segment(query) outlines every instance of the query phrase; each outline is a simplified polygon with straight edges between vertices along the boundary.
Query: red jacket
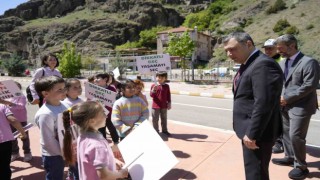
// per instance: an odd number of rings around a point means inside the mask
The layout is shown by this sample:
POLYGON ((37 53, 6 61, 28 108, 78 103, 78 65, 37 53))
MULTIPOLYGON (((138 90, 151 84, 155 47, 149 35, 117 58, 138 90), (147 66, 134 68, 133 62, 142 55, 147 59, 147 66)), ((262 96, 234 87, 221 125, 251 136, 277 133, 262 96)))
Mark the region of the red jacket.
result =
POLYGON ((164 109, 168 108, 168 103, 171 103, 171 97, 170 88, 168 84, 166 84, 156 85, 158 86, 156 91, 154 93, 152 90, 155 85, 154 83, 151 87, 150 95, 152 98, 153 99, 152 106, 153 109, 164 109))

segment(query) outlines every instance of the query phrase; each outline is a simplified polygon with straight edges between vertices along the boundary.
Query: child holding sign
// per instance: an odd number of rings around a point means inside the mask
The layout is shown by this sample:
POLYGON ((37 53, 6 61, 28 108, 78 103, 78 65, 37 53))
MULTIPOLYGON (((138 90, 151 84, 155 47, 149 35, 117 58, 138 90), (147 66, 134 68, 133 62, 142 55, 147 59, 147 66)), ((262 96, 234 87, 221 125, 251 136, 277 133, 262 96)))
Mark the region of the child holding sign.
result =
POLYGON ((166 134, 168 136, 172 135, 168 132, 167 125, 167 110, 171 110, 171 94, 169 85, 165 83, 167 79, 167 73, 165 72, 157 72, 156 77, 157 83, 152 85, 151 87, 150 96, 151 96, 153 100, 152 105, 152 120, 154 129, 158 132, 159 132, 159 124, 158 126, 159 120, 159 116, 161 117, 161 121, 162 133, 166 134))
MULTIPOLYGON (((27 124, 27 112, 26 105, 27 101, 25 96, 23 94, 22 96, 14 97, 7 100, 12 103, 9 107, 15 118, 20 122, 22 126, 26 126, 27 124)), ((31 160, 32 158, 32 156, 30 148, 30 141, 29 136, 26 137, 26 138, 22 140, 22 141, 23 146, 22 147, 24 151, 24 161, 27 162, 31 160)), ((16 139, 12 141, 12 152, 11 161, 13 161, 20 157, 19 152, 19 148, 17 139, 16 139)), ((21 91, 21 84, 17 82, 15 82, 16 84, 19 88, 21 91)), ((14 132, 17 130, 13 127, 10 128, 12 128, 12 132, 14 132)), ((28 134, 28 132, 26 132, 27 136, 28 134)))
POLYGON ((75 160, 71 143, 72 142, 70 121, 72 120, 74 122, 79 126, 81 130, 81 134, 78 138, 77 148, 78 152, 77 154, 77 158, 79 165, 79 173, 82 180, 116 179, 120 178, 124 178, 128 176, 128 169, 121 169, 120 165, 116 166, 115 158, 109 145, 105 138, 101 134, 98 129, 105 126, 106 120, 106 116, 102 106, 98 103, 93 101, 88 101, 83 103, 77 104, 67 110, 63 112, 63 117, 64 125, 66 132, 64 138, 64 143, 63 150, 66 162, 69 164, 74 164, 75 160))
POLYGON ((143 100, 139 97, 135 95, 135 85, 133 81, 127 79, 125 83, 121 85, 121 90, 123 94, 123 96, 114 103, 112 111, 112 121, 116 128, 121 139, 125 138, 131 131, 145 120, 147 120, 149 116, 149 111, 147 106, 143 100))
POLYGON ((66 98, 66 93, 65 82, 63 78, 56 76, 48 76, 36 81, 35 86, 37 93, 42 95, 46 100, 46 101, 37 112, 35 116, 35 122, 40 130, 40 139, 42 158, 43 164, 46 171, 46 179, 52 179, 63 180, 64 162, 58 138, 57 123, 58 125, 58 114, 61 113, 69 107, 61 101, 66 98))

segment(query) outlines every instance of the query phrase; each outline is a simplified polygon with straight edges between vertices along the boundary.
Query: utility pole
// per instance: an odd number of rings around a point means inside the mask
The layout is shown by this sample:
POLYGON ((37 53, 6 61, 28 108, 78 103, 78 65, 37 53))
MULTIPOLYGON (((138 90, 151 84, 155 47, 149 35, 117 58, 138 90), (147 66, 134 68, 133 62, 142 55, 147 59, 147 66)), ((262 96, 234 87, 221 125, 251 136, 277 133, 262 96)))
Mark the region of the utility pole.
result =
POLYGON ((191 65, 192 71, 192 82, 194 82, 194 64, 196 59, 197 43, 197 26, 195 26, 194 29, 193 38, 193 42, 194 40, 195 46, 194 51, 192 55, 191 65))

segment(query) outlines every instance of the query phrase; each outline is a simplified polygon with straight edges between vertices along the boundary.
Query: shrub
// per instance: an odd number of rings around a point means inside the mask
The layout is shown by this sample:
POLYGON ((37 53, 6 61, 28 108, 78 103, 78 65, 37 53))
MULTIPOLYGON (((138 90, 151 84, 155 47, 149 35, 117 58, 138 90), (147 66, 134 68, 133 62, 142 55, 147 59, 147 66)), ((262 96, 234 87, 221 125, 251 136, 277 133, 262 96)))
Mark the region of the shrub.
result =
POLYGON ((306 30, 310 30, 310 29, 314 28, 314 25, 312 24, 310 24, 306 26, 306 30))
POLYGON ((286 28, 285 32, 284 30, 285 34, 293 34, 294 35, 299 34, 299 31, 297 27, 295 26, 291 26, 287 28, 286 28))
POLYGON ((278 20, 278 21, 275 25, 273 29, 274 32, 280 32, 284 30, 289 27, 290 27, 290 26, 289 22, 285 19, 282 19, 278 20))
POLYGON ((266 10, 266 14, 278 13, 276 12, 286 9, 286 3, 282 0, 276 0, 276 2, 270 7, 266 10))
POLYGON ((23 61, 21 56, 20 56, 15 53, 10 57, 10 58, 4 61, 3 62, 3 66, 7 71, 9 73, 13 76, 23 76, 23 74, 26 68, 26 66, 23 61))

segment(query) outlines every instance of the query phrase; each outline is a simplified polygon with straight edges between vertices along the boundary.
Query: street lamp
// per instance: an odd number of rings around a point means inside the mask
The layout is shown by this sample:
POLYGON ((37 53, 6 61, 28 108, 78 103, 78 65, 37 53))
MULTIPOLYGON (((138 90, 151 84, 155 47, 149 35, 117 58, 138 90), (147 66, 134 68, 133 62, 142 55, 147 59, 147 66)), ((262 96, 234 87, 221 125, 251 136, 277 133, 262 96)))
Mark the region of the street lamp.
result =
POLYGON ((191 64, 192 72, 192 82, 194 82, 194 65, 196 58, 197 42, 197 26, 194 26, 193 40, 195 44, 194 53, 193 51, 191 64))

